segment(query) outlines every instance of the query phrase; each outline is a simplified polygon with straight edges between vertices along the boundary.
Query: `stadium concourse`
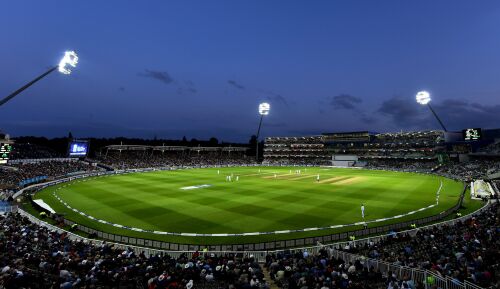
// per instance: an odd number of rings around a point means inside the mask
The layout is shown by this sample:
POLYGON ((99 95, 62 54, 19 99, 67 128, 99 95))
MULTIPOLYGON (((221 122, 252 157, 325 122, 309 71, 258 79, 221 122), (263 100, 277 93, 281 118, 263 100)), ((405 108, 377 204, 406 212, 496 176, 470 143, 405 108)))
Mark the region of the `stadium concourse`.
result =
MULTIPOLYGON (((499 285, 499 206, 497 200, 490 200, 487 208, 470 219, 458 222, 451 226, 444 225, 417 230, 417 234, 398 234, 394 232, 376 242, 371 242, 360 245, 353 241, 342 247, 345 251, 365 256, 351 262, 337 257, 332 247, 325 247, 319 251, 297 250, 270 252, 261 263, 249 253, 219 254, 208 252, 187 252, 174 256, 164 255, 149 255, 137 249, 121 249, 110 243, 71 239, 67 233, 50 229, 33 223, 18 213, 5 213, 0 216, 0 285, 4 288, 243 288, 313 288, 317 289, 350 288, 439 288, 431 281, 412 280, 413 276, 399 276, 393 271, 376 269, 365 258, 372 258, 398 265, 429 270, 438 276, 450 277, 455 287, 467 281, 485 288, 499 285)), ((334 165, 338 162, 355 167, 434 173, 461 180, 489 179, 500 171, 498 143, 488 144, 475 149, 462 143, 451 143, 442 131, 372 134, 367 132, 327 134, 309 137, 266 138, 264 152, 264 164, 334 165)), ((17 143, 8 164, 2 166, 1 188, 3 198, 12 201, 11 194, 26 185, 91 171, 176 166, 201 166, 254 164, 254 157, 247 156, 245 148, 125 145, 103 146, 99 152, 79 159, 69 159, 55 149, 40 145, 17 143)), ((498 181, 492 180, 491 184, 498 190, 498 181)))

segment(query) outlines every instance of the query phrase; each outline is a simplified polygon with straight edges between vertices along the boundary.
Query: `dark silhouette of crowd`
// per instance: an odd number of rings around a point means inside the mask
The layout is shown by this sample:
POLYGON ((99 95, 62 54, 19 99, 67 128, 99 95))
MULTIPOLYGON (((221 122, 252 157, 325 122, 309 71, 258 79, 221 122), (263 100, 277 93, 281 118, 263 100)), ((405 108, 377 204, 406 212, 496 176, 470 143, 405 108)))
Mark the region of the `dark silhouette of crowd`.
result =
POLYGON ((466 280, 477 284, 485 288, 495 284, 499 281, 500 267, 500 226, 500 207, 498 202, 494 202, 483 212, 468 220, 451 225, 435 226, 419 230, 415 235, 405 234, 393 234, 377 242, 369 242, 362 246, 348 246, 344 249, 349 252, 359 254, 371 258, 386 261, 394 264, 429 270, 443 276, 447 276, 462 282, 466 280))
POLYGON ((267 158, 264 162, 264 164, 265 164, 273 166, 279 166, 283 165, 286 166, 290 165, 303 166, 324 166, 331 165, 331 160, 328 160, 323 158, 319 158, 315 159, 307 157, 308 158, 299 158, 301 157, 293 158, 284 158, 275 157, 271 158, 267 158))
POLYGON ((372 159, 367 161, 367 168, 376 169, 396 170, 405 171, 433 172, 450 178, 462 180, 468 180, 487 179, 489 174, 500 172, 500 159, 477 159, 466 162, 449 162, 443 165, 438 165, 434 160, 430 161, 400 160, 402 159, 372 159))
POLYGON ((31 163, 22 163, 10 165, 9 167, 0 168, 0 172, 2 176, 0 179, 0 186, 7 188, 14 188, 18 187, 20 182, 29 179, 41 176, 46 176, 49 178, 63 177, 76 172, 83 172, 96 170, 96 167, 88 164, 88 163, 75 160, 65 161, 43 161, 31 163))
POLYGON ((10 155, 10 159, 34 159, 53 158, 57 158, 66 157, 60 153, 55 150, 45 146, 35 144, 27 143, 15 143, 14 148, 10 155))
POLYGON ((176 258, 165 255, 146 256, 143 252, 136 252, 131 249, 124 250, 115 248, 112 244, 97 245, 83 241, 71 241, 68 236, 31 223, 29 220, 17 214, 10 214, 0 217, 0 288, 153 288, 157 289, 196 288, 226 288, 265 289, 269 288, 261 267, 252 256, 229 254, 221 256, 206 252, 185 253, 176 258))
POLYGON ((207 151, 199 152, 171 151, 150 153, 146 151, 113 151, 99 157, 96 160, 115 169, 133 169, 142 168, 184 166, 191 167, 225 165, 242 165, 255 163, 255 159, 246 155, 244 152, 233 152, 207 151))
POLYGON ((271 278, 279 287, 290 289, 303 289, 307 288, 328 289, 337 288, 341 289, 354 288, 387 288, 387 285, 393 282, 413 284, 408 278, 404 280, 398 280, 392 273, 386 274, 363 265, 360 260, 353 263, 347 263, 343 260, 332 257, 328 249, 324 248, 314 255, 307 252, 285 253, 271 254, 266 257, 266 266, 270 272, 271 278))
POLYGON ((364 159, 367 163, 367 168, 374 169, 394 170, 403 171, 409 171, 416 172, 414 171, 423 172, 429 172, 438 165, 433 161, 421 161, 398 159, 364 159))
POLYGON ((487 178, 488 174, 496 172, 500 172, 500 159, 476 159, 468 162, 458 163, 449 163, 444 166, 440 168, 439 173, 450 177, 457 178, 464 180, 470 180, 483 179, 487 178))

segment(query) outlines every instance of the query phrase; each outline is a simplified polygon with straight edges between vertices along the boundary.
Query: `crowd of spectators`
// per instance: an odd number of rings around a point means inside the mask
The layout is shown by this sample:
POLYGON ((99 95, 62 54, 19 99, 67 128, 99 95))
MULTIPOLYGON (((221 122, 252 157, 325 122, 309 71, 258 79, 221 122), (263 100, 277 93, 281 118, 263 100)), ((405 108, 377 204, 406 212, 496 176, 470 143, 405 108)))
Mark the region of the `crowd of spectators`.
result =
POLYGON ((500 172, 500 159, 478 159, 465 162, 452 162, 442 165, 437 164, 436 160, 422 160, 418 161, 414 160, 390 159, 365 159, 367 164, 366 168, 377 169, 395 170, 406 171, 433 172, 453 179, 466 180, 487 179, 489 174, 500 172))
POLYGON ((333 257, 329 249, 321 249, 317 254, 310 254, 306 251, 293 253, 285 253, 271 254, 266 257, 266 266, 270 272, 271 278, 279 287, 290 289, 303 289, 307 288, 320 289, 328 289, 337 288, 342 289, 355 288, 359 289, 368 288, 408 288, 417 289, 423 288, 422 284, 416 284, 407 277, 399 281, 392 272, 380 272, 372 267, 364 266, 360 260, 353 263, 346 263, 344 260, 333 257))
POLYGON ((407 160, 397 159, 365 159, 367 166, 365 167, 372 169, 396 170, 401 171, 409 171, 416 172, 414 171, 423 172, 429 172, 438 166, 434 160, 424 161, 407 160))
POLYGON ((479 153, 489 154, 500 155, 500 140, 496 140, 495 142, 479 150, 479 153))
POLYGON ((263 164, 275 166, 286 166, 290 165, 305 166, 326 166, 331 165, 331 160, 326 159, 322 158, 308 158, 310 157, 304 158, 297 157, 293 158, 283 157, 284 158, 276 157, 272 157, 274 158, 269 158, 265 160, 264 160, 263 164))
MULTIPOLYGON (((252 255, 245 257, 241 254, 216 255, 209 252, 184 253, 176 258, 166 255, 147 256, 131 249, 119 249, 108 243, 96 244, 82 240, 73 241, 66 235, 32 223, 15 212, 0 217, 0 287, 5 288, 152 288, 189 289, 194 288, 269 289, 272 283, 287 289, 311 288, 315 289, 382 288, 420 289, 426 286, 421 282, 412 280, 410 275, 399 278, 392 272, 381 272, 361 259, 352 263, 333 257, 331 249, 326 247, 315 254, 304 251, 274 253, 267 255, 264 266, 269 272, 271 280, 266 280, 264 270, 252 255)), ((414 237, 407 235, 390 238, 377 244, 371 243, 363 247, 350 246, 348 251, 397 264, 427 269, 439 275, 449 276, 459 281, 467 280, 485 287, 496 284, 497 280, 499 254, 498 241, 498 205, 494 205, 485 213, 469 221, 458 224, 458 229, 454 227, 435 228, 421 231, 414 237)))
MULTIPOLYGON (((429 270, 439 276, 448 276, 456 283, 467 281, 474 283, 485 288, 498 285, 500 274, 500 242, 498 238, 500 232, 499 203, 495 202, 485 211, 470 219, 451 226, 437 226, 427 229, 418 230, 416 234, 395 234, 387 237, 378 242, 369 242, 361 246, 357 246, 352 242, 343 249, 348 252, 398 265, 429 270)), ((342 260, 333 258, 328 249, 324 248, 318 254, 312 255, 306 252, 272 254, 267 256, 265 265, 270 272, 272 280, 281 287, 293 289, 300 288, 425 288, 424 284, 420 282, 414 282, 408 275, 398 280, 392 272, 380 272, 364 263, 367 259, 358 260, 354 263, 346 263, 342 260)))
POLYGON ((224 165, 239 165, 256 163, 254 159, 246 155, 245 152, 237 152, 203 151, 202 152, 170 151, 150 153, 146 151, 112 151, 97 158, 98 161, 115 169, 132 169, 139 168, 185 166, 190 167, 224 165))
POLYGON ((90 171, 97 169, 96 167, 84 162, 73 160, 69 161, 45 161, 15 164, 8 166, 0 167, 1 178, 0 179, 0 186, 4 189, 14 188, 18 187, 20 182, 29 179, 41 176, 47 176, 47 178, 54 178, 63 176, 77 172, 90 171))
POLYGON ((25 143, 16 143, 14 146, 14 150, 10 154, 10 159, 34 159, 53 158, 57 158, 64 157, 64 154, 59 153, 52 149, 47 147, 35 144, 25 143))
POLYGON ((269 137, 265 139, 264 154, 265 163, 273 165, 327 165, 329 157, 324 145, 322 136, 313 136, 309 137, 269 137))
POLYGON ((452 225, 436 226, 429 228, 418 230, 415 235, 405 234, 396 234, 385 238, 378 242, 371 242, 360 247, 348 246, 344 249, 349 252, 359 254, 371 258, 386 261, 394 264, 430 270, 441 276, 447 276, 462 282, 466 280, 486 288, 492 285, 498 285, 500 270, 500 240, 500 220, 499 216, 500 210, 499 202, 495 202, 485 211, 469 220, 452 225))
POLYGON ((452 178, 456 178, 464 180, 468 180, 485 179, 490 174, 496 172, 500 172, 500 159, 477 159, 467 162, 459 163, 451 162, 443 166, 439 169, 438 173, 452 178))
POLYGON ((369 147, 375 147, 398 148, 415 148, 434 147, 444 142, 445 141, 444 132, 442 131, 418 131, 414 132, 408 132, 388 133, 384 133, 375 135, 369 147))
POLYGON ((234 254, 219 256, 206 252, 185 253, 176 258, 165 255, 147 256, 142 252, 135 252, 131 249, 121 250, 110 244, 99 245, 83 241, 71 241, 68 236, 34 224, 18 214, 10 214, 0 217, 0 288, 142 288, 161 289, 222 288, 269 289, 269 282, 265 278, 261 267, 252 256, 246 257, 234 254))

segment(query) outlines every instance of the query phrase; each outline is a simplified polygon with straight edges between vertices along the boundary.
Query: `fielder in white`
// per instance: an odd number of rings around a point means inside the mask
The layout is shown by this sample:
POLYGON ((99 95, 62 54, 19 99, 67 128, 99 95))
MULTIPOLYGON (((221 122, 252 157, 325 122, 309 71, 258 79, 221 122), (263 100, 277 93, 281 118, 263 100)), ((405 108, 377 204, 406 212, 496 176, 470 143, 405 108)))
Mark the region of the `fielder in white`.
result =
POLYGON ((363 203, 361 206, 361 213, 363 220, 365 217, 365 207, 363 203))

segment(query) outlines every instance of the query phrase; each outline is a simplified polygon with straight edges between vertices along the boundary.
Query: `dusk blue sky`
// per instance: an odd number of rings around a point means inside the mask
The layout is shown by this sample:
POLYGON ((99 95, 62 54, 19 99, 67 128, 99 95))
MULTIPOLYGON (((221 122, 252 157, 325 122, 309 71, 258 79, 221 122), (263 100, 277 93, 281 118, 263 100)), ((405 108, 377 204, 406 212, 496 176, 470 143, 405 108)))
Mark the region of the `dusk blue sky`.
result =
POLYGON ((0 108, 0 129, 12 135, 64 136, 70 131, 77 137, 122 136, 152 138, 207 138, 214 136, 227 141, 247 141, 258 125, 257 105, 263 101, 271 102, 272 112, 264 121, 262 136, 285 136, 308 135, 325 132, 367 130, 377 132, 440 128, 428 109, 415 103, 414 96, 420 90, 428 90, 433 96, 432 104, 450 130, 472 127, 500 128, 500 1, 401 1, 272 1, 189 1, 26 1, 8 0, 0 2, 0 98, 7 95, 58 62, 65 49, 75 49, 80 57, 80 63, 72 75, 51 74, 0 108))

